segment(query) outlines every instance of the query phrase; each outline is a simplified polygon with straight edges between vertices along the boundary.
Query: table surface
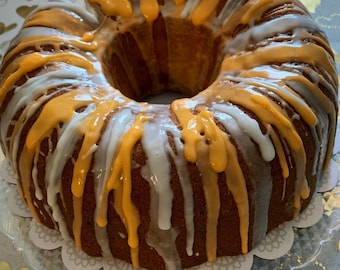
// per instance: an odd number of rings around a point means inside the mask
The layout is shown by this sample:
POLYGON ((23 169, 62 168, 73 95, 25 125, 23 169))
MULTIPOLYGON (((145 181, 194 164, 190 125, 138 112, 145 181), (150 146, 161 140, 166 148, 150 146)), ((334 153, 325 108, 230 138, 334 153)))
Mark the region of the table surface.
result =
MULTIPOLYGON (((0 0, 0 62, 7 47, 10 41, 17 32, 26 16, 42 2, 42 0, 0 0)), ((338 69, 340 73, 340 13, 339 0, 302 0, 316 21, 326 33, 333 48, 338 69)), ((331 270, 340 269, 340 230, 335 231, 327 245, 318 256, 311 265, 304 268, 309 270, 320 269, 327 269, 331 270)), ((13 245, 12 240, 0 232, 0 270, 12 270, 16 269, 25 270, 29 269, 24 259, 20 250, 13 245)), ((324 218, 328 218, 332 213, 333 208, 340 208, 340 178, 339 183, 333 191, 324 195, 324 203, 325 211, 324 218)), ((334 158, 338 166, 340 172, 340 154, 338 153, 334 158)), ((3 156, 0 152, 0 162, 3 160, 3 156)), ((263 268, 253 267, 257 269, 265 269, 263 268)))

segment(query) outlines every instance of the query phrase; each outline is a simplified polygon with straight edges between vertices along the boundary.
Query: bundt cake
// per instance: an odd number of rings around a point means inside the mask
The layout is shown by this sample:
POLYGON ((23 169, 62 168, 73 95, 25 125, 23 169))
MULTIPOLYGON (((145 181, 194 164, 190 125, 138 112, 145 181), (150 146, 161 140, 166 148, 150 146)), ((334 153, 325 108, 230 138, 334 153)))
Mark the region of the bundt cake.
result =
POLYGON ((330 160, 336 125, 338 79, 332 52, 326 37, 298 0, 105 0, 71 1, 51 1, 29 16, 4 57, 0 71, 0 104, 1 146, 17 176, 19 192, 37 221, 60 231, 65 239, 74 238, 76 246, 91 256, 111 256, 147 269, 180 269, 214 261, 217 257, 247 253, 264 238, 267 232, 284 222, 293 219, 310 201, 322 172, 330 160), (174 92, 177 98, 152 103, 149 98, 174 92))

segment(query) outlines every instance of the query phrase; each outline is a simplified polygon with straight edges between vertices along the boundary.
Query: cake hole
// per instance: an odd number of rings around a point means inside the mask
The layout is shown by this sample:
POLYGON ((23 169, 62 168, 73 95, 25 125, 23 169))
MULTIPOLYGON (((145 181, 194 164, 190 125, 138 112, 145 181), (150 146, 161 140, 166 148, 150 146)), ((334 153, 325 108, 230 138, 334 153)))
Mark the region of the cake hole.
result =
POLYGON ((221 51, 221 37, 216 37, 207 26, 194 26, 190 20, 175 18, 164 18, 160 15, 152 24, 146 22, 133 24, 126 31, 116 35, 106 52, 106 59, 105 72, 110 83, 124 95, 137 101, 144 101, 157 104, 169 104, 174 100, 185 97, 190 98, 207 88, 216 78, 220 69, 222 58, 221 51))
POLYGON ((154 104, 171 104, 174 100, 179 99, 187 97, 182 94, 184 93, 172 91, 165 91, 158 94, 151 95, 142 100, 142 101, 154 104))

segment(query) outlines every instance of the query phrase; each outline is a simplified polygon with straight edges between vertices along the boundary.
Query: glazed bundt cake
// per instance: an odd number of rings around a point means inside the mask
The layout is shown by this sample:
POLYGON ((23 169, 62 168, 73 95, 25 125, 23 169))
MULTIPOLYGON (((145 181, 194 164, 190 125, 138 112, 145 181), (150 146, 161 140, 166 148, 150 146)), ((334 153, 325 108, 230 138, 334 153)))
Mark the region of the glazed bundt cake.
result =
POLYGON ((72 238, 78 248, 93 256, 111 256, 148 269, 179 269, 214 261, 217 257, 247 253, 264 238, 266 233, 286 221, 293 219, 310 201, 322 172, 330 160, 336 125, 338 79, 332 52, 326 37, 298 0, 173 0, 113 0, 63 1, 50 1, 29 17, 7 51, 1 66, 0 89, 1 143, 4 153, 17 175, 19 192, 37 221, 60 231, 65 239, 72 238), (157 104, 148 100, 165 93, 175 93, 179 97, 157 104))

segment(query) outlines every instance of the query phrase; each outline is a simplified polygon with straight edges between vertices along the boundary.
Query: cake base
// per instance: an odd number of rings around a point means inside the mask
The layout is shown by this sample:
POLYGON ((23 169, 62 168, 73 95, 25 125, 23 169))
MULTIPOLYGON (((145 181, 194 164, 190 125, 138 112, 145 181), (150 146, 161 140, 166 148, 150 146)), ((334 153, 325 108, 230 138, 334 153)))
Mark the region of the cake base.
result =
MULTIPOLYGON (((52 265, 57 266, 61 269, 69 269, 76 270, 85 269, 90 270, 105 269, 116 270, 120 269, 133 270, 134 268, 126 263, 112 258, 98 258, 90 257, 83 252, 76 249, 72 240, 63 240, 59 233, 35 222, 31 217, 28 210, 18 194, 12 172, 6 160, 0 166, 0 174, 4 180, 0 180, 0 203, 5 206, 0 215, 0 230, 14 240, 17 249, 21 250, 28 263, 32 268, 40 270, 52 265)), ((308 207, 299 216, 296 220, 287 222, 269 233, 264 241, 249 253, 241 256, 225 257, 218 258, 216 262, 207 264, 192 268, 196 270, 211 269, 240 269, 247 270, 260 268, 260 265, 269 265, 273 267, 291 262, 288 267, 314 263, 315 255, 321 256, 326 241, 331 241, 335 231, 340 230, 340 226, 336 222, 340 216, 340 208, 334 209, 330 215, 322 218, 324 210, 322 203, 323 198, 321 194, 317 193, 308 207), (308 248, 303 244, 309 242, 308 248)), ((332 160, 329 169, 325 172, 319 192, 325 192, 333 189, 339 180, 337 164, 332 160)), ((340 191, 340 182, 338 186, 340 191)))

